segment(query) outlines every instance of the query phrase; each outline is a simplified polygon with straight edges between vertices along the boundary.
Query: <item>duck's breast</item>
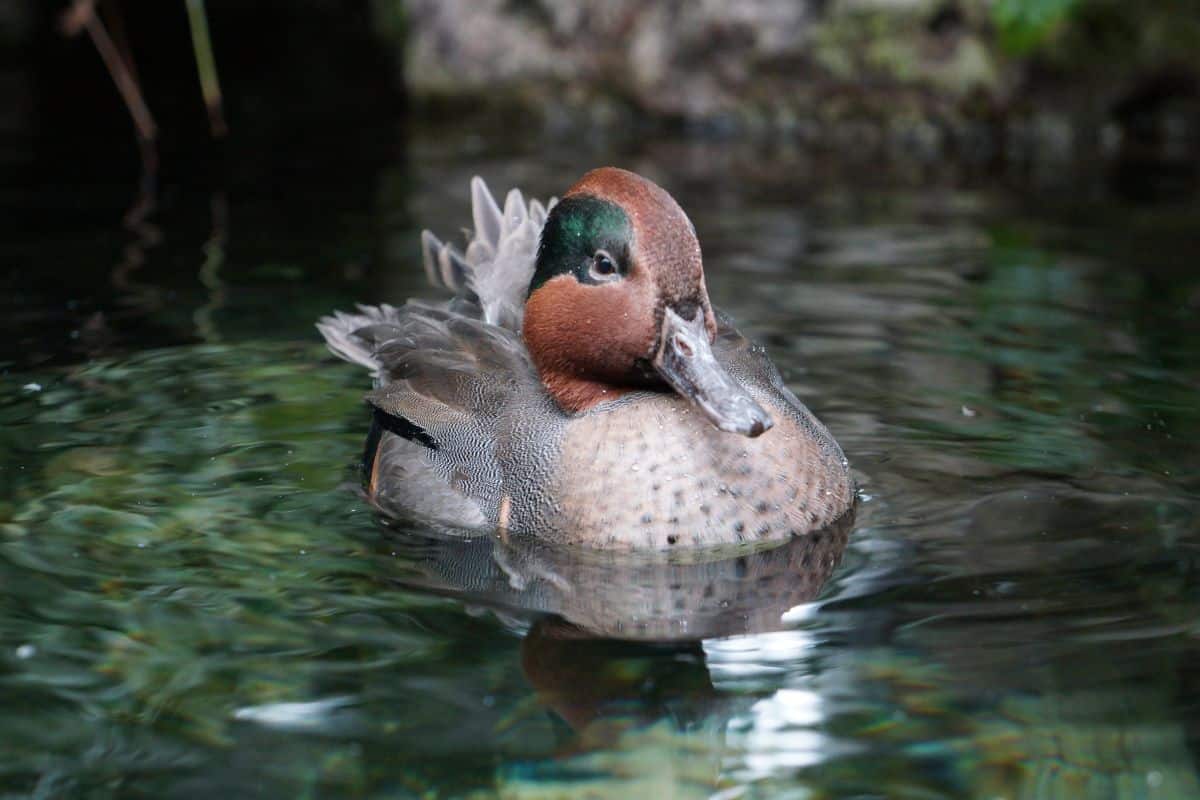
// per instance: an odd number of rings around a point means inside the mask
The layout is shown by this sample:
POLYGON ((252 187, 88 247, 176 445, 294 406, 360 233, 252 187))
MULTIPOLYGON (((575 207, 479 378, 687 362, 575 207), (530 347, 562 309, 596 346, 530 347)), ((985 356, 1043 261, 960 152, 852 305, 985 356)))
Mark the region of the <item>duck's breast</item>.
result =
POLYGON ((755 439, 717 430, 681 397, 666 393, 639 393, 572 420, 563 431, 560 454, 550 493, 555 499, 552 517, 556 539, 595 546, 662 549, 784 539, 823 527, 840 517, 852 504, 853 488, 845 458, 827 430, 802 406, 796 406, 776 391, 750 390, 776 420, 773 428, 755 439))

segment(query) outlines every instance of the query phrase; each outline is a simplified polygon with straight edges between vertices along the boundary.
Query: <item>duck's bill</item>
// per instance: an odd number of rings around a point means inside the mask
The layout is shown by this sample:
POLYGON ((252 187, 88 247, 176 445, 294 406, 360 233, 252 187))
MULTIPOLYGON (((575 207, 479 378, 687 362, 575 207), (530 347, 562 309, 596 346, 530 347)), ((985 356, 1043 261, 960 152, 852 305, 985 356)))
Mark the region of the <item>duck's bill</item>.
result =
POLYGON ((685 320, 671 309, 666 308, 658 351, 653 362, 655 369, 674 390, 690 401, 720 430, 756 437, 772 427, 773 421, 766 412, 716 359, 709 343, 703 310, 697 310, 693 320, 685 320))

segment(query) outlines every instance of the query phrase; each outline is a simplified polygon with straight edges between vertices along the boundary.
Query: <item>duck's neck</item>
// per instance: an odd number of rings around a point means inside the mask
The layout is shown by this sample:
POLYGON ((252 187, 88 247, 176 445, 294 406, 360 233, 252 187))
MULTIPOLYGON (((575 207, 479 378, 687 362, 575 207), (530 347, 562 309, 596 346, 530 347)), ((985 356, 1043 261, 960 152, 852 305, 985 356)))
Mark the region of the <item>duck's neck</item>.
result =
POLYGON ((549 394, 563 410, 569 413, 579 413, 584 412, 603 402, 617 399, 633 389, 626 387, 619 387, 600 381, 592 380, 561 372, 543 370, 540 374, 544 386, 549 394))

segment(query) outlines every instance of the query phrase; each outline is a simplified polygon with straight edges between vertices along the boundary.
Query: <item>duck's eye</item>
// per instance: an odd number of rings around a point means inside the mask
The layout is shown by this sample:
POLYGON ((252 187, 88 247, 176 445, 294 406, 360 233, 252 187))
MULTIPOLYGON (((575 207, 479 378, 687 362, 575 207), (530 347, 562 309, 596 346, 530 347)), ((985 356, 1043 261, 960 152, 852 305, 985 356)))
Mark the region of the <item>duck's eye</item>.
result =
POLYGON ((590 269, 590 271, 593 277, 601 279, 609 279, 618 275, 619 270, 615 260, 606 250, 599 250, 594 254, 590 269))

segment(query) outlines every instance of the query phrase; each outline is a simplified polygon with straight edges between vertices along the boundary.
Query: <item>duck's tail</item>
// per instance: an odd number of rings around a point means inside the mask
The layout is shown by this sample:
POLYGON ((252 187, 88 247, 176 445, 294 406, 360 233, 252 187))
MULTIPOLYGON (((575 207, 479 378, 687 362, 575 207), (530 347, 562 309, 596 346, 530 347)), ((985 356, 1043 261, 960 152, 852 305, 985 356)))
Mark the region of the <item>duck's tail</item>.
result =
MULTIPOLYGON (((426 230, 421 235, 424 265, 431 284, 454 291, 457 297, 440 311, 482 321, 520 333, 525 296, 534 271, 539 237, 549 209, 555 205, 555 198, 545 205, 534 199, 527 204, 517 188, 507 192, 503 212, 481 178, 477 176, 471 180, 473 229, 464 255, 426 230)), ((412 300, 403 307, 358 305, 357 313, 338 312, 322 318, 316 325, 334 354, 345 360, 365 367, 378 377, 383 367, 378 350, 383 341, 393 341, 395 332, 411 317, 427 317, 435 308, 412 300)))
POLYGON ((479 304, 484 321, 514 330, 520 330, 525 295, 534 272, 538 240, 548 212, 557 201, 553 197, 545 206, 536 199, 526 202, 520 190, 514 188, 507 193, 502 211, 482 179, 476 175, 471 181, 473 229, 464 255, 426 229, 421 236, 424 265, 428 278, 433 285, 447 288, 479 304))
POLYGON ((375 325, 394 325, 399 322, 402 310, 387 304, 368 306, 359 304, 357 313, 337 311, 320 319, 316 325, 331 352, 346 361, 366 367, 374 376, 380 372, 381 365, 377 357, 377 337, 367 335, 375 325))

